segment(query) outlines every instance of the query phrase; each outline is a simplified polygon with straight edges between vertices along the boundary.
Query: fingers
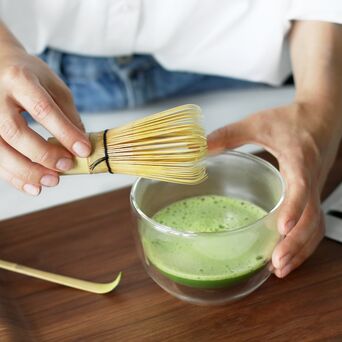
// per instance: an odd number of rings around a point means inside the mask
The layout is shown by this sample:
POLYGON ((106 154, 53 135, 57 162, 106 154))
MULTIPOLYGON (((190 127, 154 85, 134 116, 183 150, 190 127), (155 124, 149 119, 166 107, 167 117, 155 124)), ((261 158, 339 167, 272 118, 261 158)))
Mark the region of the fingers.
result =
POLYGON ((324 231, 325 231, 323 219, 318 225, 316 230, 314 233, 300 251, 293 258, 289 258, 281 269, 274 269, 274 272, 277 277, 282 278, 288 275, 292 271, 301 265, 315 250, 321 241, 324 236, 324 231))
POLYGON ((323 238, 325 229, 324 226, 324 222, 321 222, 317 228, 317 229, 310 239, 301 251, 291 259, 285 267, 280 270, 275 273, 277 276, 282 278, 289 274, 290 272, 300 266, 315 250, 323 238))
POLYGON ((40 186, 36 186, 32 184, 25 184, 21 179, 14 177, 11 173, 0 167, 0 177, 12 185, 19 190, 24 192, 32 196, 37 196, 41 192, 41 188, 40 186))
POLYGON ((297 156, 289 154, 280 156, 276 156, 279 162, 281 175, 283 175, 286 183, 286 194, 284 202, 282 206, 280 216, 279 214, 278 226, 279 232, 283 235, 287 235, 298 222, 303 212, 308 200, 310 192, 311 180, 309 174, 309 170, 304 168, 307 166, 299 160, 297 156))
POLYGON ((90 154, 91 146, 86 135, 70 121, 70 120, 57 105, 46 90, 42 87, 37 79, 29 74, 23 74, 25 75, 20 74, 18 79, 11 85, 14 99, 38 122, 41 124, 65 146, 71 152, 81 157, 86 157, 90 154))
POLYGON ((213 153, 221 151, 225 149, 229 149, 236 148, 242 145, 255 142, 252 132, 250 130, 251 125, 248 120, 243 120, 225 126, 218 129, 209 134, 207 138, 208 144, 208 150, 213 153))
POLYGON ((46 168, 38 164, 34 163, 15 150, 0 138, 0 160, 1 176, 12 184, 18 189, 26 192, 32 195, 39 195, 42 186, 53 186, 57 185, 59 180, 58 175, 55 171, 46 168))
POLYGON ((48 168, 63 171, 67 171, 73 166, 72 155, 65 149, 59 146, 50 144, 47 142, 35 132, 28 127, 26 121, 21 115, 11 112, 11 108, 7 107, 4 114, 1 116, 0 127, 0 135, 6 143, 25 156, 34 162, 42 165, 48 168))
POLYGON ((66 95, 62 101, 63 97, 58 96, 57 98, 56 96, 56 102, 61 109, 73 124, 83 132, 85 132, 85 128, 83 122, 82 122, 79 114, 74 104, 72 97, 69 97, 69 95, 66 95))
POLYGON ((311 255, 321 240, 324 234, 324 227, 323 216, 320 211, 318 200, 317 198, 312 197, 309 202, 303 213, 303 216, 293 230, 278 244, 273 253, 272 258, 272 262, 275 269, 274 273, 280 277, 285 277, 290 272, 301 264, 307 257, 311 255))
POLYGON ((6 69, 1 78, 3 90, 1 101, 0 130, 0 176, 17 188, 32 195, 39 195, 42 186, 54 186, 58 184, 59 178, 55 170, 66 171, 73 167, 72 153, 82 157, 88 156, 91 150, 91 146, 87 136, 82 130, 83 126, 73 103, 71 94, 61 80, 53 81, 55 76, 47 74, 48 83, 54 83, 57 90, 55 97, 62 106, 59 106, 49 92, 47 87, 43 88, 35 74, 28 68, 20 66, 14 66, 6 69), (50 144, 28 127, 27 123, 19 113, 25 109, 35 119, 54 135, 67 149, 57 145, 50 144), (62 111, 68 111, 67 115, 62 111))
POLYGON ((48 85, 48 90, 50 95, 62 111, 69 119, 72 123, 82 131, 85 132, 85 128, 82 122, 79 114, 76 108, 74 103, 72 94, 70 90, 61 79, 60 79, 55 75, 53 75, 48 85))
MULTIPOLYGON (((23 190, 25 184, 24 183, 21 179, 14 177, 12 174, 1 167, 0 168, 0 177, 12 185, 19 190, 23 190)), ((29 187, 28 190, 32 192, 32 195, 38 195, 40 191, 40 187, 34 187, 33 185, 33 188, 29 187)))

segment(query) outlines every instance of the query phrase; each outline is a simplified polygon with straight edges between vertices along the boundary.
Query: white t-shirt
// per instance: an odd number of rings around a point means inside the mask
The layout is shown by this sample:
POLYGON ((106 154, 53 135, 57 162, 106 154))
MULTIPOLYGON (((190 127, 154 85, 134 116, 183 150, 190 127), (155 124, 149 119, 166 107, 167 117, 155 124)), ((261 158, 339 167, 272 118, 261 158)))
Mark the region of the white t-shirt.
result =
POLYGON ((291 67, 286 36, 291 25, 291 20, 316 20, 342 23, 342 0, 0 0, 0 15, 2 19, 30 53, 37 54, 50 47, 77 54, 97 56, 112 56, 129 55, 134 53, 151 54, 167 69, 204 73, 263 82, 276 85, 281 83, 291 72, 291 67))

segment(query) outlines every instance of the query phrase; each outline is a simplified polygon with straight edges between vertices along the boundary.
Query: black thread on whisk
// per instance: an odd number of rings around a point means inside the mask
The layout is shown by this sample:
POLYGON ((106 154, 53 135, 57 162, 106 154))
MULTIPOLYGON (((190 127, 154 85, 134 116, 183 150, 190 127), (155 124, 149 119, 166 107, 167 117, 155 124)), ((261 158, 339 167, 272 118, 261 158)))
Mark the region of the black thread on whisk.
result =
POLYGON ((110 166, 109 159, 107 143, 107 134, 108 130, 107 128, 104 132, 103 137, 103 141, 104 149, 105 157, 104 155, 105 159, 106 165, 109 172, 110 173, 112 174, 113 173, 110 166))

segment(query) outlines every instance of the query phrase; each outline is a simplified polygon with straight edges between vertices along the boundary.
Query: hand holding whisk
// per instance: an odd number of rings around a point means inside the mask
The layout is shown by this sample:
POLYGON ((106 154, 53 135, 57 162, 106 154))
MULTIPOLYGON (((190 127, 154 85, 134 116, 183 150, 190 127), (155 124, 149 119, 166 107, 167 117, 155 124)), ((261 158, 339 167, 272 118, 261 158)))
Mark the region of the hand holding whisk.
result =
POLYGON ((113 173, 133 175, 153 179, 176 183, 189 184, 198 184, 207 177, 205 168, 201 161, 206 154, 207 146, 204 130, 200 124, 201 112, 198 106, 189 104, 170 109, 132 122, 120 127, 111 129, 96 133, 90 133, 89 137, 92 145, 92 154, 87 158, 76 157, 74 168, 63 174, 102 173, 113 173))

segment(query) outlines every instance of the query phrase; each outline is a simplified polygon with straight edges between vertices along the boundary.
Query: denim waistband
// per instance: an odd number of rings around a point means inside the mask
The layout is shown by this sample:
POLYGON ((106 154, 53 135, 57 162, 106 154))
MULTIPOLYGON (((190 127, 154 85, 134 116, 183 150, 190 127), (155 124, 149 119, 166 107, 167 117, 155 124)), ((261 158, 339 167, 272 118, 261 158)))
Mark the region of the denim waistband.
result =
POLYGON ((38 57, 45 61, 50 67, 68 86, 72 91, 77 109, 82 112, 106 111, 124 108, 133 108, 157 100, 219 89, 231 89, 255 87, 257 83, 223 77, 213 76, 184 72, 175 72, 166 70, 151 55, 137 55, 118 57, 95 57, 83 56, 66 53, 52 49, 48 49, 38 57))

